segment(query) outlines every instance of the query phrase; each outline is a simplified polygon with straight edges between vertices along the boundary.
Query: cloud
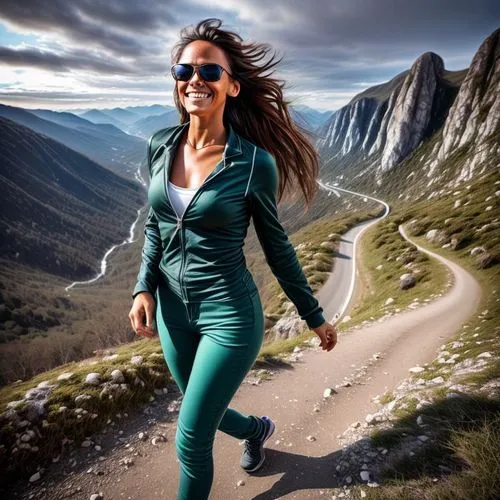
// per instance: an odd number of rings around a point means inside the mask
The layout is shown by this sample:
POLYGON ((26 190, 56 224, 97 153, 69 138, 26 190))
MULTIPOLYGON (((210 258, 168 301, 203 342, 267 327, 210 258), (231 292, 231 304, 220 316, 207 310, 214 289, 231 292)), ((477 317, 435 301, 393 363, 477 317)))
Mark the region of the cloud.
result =
POLYGON ((69 74, 93 84, 96 91, 113 83, 126 94, 134 87, 155 91, 163 86, 170 90, 173 84, 168 78, 171 50, 182 28, 209 16, 223 19, 222 27, 239 33, 245 40, 269 43, 284 60, 276 68, 276 77, 285 79, 292 94, 303 97, 309 94, 311 102, 326 104, 329 95, 334 91, 336 105, 341 95, 350 95, 345 102, 363 89, 363 82, 384 82, 410 67, 423 52, 432 51, 443 57, 446 69, 462 69, 468 66, 479 45, 500 23, 500 6, 492 0, 428 0, 395 2, 391 0, 310 0, 239 0, 233 3, 222 0, 143 0, 136 2, 129 0, 80 0, 66 1, 2 0, 0 7, 0 20, 11 30, 28 35, 30 42, 21 46, 6 45, 0 48, 0 61, 10 72, 17 68, 34 68, 55 74, 69 74), (38 43, 31 42, 34 35, 38 43))

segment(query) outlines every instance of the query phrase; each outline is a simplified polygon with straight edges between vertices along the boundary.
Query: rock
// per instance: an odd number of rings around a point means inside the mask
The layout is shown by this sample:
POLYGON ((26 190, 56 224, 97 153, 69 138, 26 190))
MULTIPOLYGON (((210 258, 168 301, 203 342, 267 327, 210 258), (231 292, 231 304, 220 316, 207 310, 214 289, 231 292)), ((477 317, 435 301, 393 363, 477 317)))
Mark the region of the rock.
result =
POLYGON ((324 248, 332 252, 336 249, 336 245, 334 242, 330 241, 325 241, 320 244, 320 247, 324 248))
POLYGON ((317 440, 316 439, 314 436, 310 435, 305 438, 309 441, 313 442, 317 440))
POLYGON ((414 373, 419 373, 424 371, 425 369, 424 367, 416 366, 409 369, 409 372, 414 373))
POLYGON ((392 304, 394 301, 395 300, 391 297, 390 297, 386 300, 385 304, 386 306, 392 304))
POLYGON ((432 379, 431 382, 435 384, 443 384, 444 382, 444 378, 441 376, 439 376, 432 379))
POLYGON ((112 354, 111 354, 103 356, 102 360, 109 361, 117 359, 120 356, 116 353, 112 354))
POLYGON ((79 395, 74 398, 75 404, 78 407, 80 407, 85 401, 93 399, 92 398, 92 396, 87 394, 82 394, 80 395, 79 395))
POLYGON ((482 246, 478 246, 480 247, 475 247, 470 251, 470 255, 473 256, 479 255, 480 254, 486 252, 486 249, 482 246))
MULTIPOLYGON (((304 329, 304 322, 297 316, 283 316, 270 328, 270 332, 269 337, 275 340, 285 340, 290 338, 294 338, 303 333, 304 329)), ((320 341, 319 337, 317 341, 320 341)))
POLYGON ((375 415, 371 414, 367 414, 365 418, 365 420, 368 424, 372 424, 376 423, 376 420, 375 415))
POLYGON ((245 481, 244 480, 240 480, 237 482, 237 486, 241 486, 245 485, 245 481))
POLYGON ((326 398, 327 398, 331 396, 331 395, 336 393, 336 391, 332 388, 327 388, 324 390, 323 397, 326 398))
POLYGON ((130 363, 137 365, 141 365, 143 362, 143 356, 137 355, 135 356, 133 356, 130 361, 132 362, 130 363))
POLYGON ((111 378, 114 382, 118 383, 122 383, 126 381, 125 380, 123 373, 118 369, 116 369, 111 372, 111 378))
POLYGON ((103 493, 99 493, 97 494, 93 494, 90 496, 90 500, 103 500, 104 498, 103 493))
POLYGON ((100 373, 92 372, 94 373, 91 373, 87 374, 84 384, 89 385, 97 386, 101 383, 100 378, 100 373))
POLYGON ((416 282, 416 278, 410 273, 406 273, 401 276, 400 277, 400 289, 406 289, 410 288, 414 286, 416 282))
POLYGON ((493 355, 489 352, 483 352, 478 355, 477 354, 477 358, 491 358, 492 356, 493 355))
POLYGON ((365 481, 369 481, 370 479, 370 475, 369 471, 365 470, 362 470, 360 473, 361 480, 365 481))
POLYGON ((74 375, 74 373, 72 372, 63 372, 65 373, 61 373, 57 378, 58 381, 63 381, 71 379, 74 375))
POLYGON ((432 243, 437 243, 435 244, 444 243, 446 240, 446 233, 440 230, 436 229, 432 229, 426 232, 426 239, 432 243))

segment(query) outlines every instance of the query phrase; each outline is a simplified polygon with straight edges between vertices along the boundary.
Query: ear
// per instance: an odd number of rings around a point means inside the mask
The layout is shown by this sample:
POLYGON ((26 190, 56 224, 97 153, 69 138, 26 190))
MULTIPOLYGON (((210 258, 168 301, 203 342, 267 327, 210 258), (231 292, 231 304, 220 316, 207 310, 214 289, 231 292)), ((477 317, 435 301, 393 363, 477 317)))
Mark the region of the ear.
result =
POLYGON ((231 90, 229 93, 229 94, 231 97, 235 97, 239 94, 240 90, 240 83, 236 80, 232 80, 231 90))

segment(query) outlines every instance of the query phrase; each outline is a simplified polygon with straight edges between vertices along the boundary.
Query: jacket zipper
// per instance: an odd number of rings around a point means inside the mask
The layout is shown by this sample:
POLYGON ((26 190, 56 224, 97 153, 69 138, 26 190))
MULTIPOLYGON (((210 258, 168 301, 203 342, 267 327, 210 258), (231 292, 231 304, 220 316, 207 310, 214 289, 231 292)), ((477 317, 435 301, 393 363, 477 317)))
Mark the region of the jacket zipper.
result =
MULTIPOLYGON (((213 178, 226 169, 226 158, 227 142, 223 153, 223 157, 217 164, 207 178, 197 189, 185 208, 179 219, 179 217, 168 195, 168 177, 173 158, 173 155, 170 156, 168 168, 164 170, 164 187, 166 196, 176 216, 176 232, 180 230, 181 252, 181 268, 179 274, 179 280, 182 297, 187 301, 187 296, 185 293, 183 283, 183 277, 185 270, 185 250, 183 232, 183 220, 185 215, 197 196, 201 191, 213 178), (219 166, 222 162, 224 164, 223 168, 214 174, 213 173, 219 166)), ((172 237, 172 239, 175 235, 175 232, 172 237)))

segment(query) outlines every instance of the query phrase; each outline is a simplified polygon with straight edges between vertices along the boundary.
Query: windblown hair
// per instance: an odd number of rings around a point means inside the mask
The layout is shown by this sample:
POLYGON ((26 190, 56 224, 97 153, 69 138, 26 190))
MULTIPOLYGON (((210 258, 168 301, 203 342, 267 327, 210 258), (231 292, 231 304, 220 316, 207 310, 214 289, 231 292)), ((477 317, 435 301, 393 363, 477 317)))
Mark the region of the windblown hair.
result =
MULTIPOLYGON (((180 31, 180 39, 173 47, 171 56, 173 65, 178 62, 185 47, 190 43, 197 40, 209 41, 224 50, 230 65, 229 71, 234 78, 240 82, 240 93, 235 97, 227 95, 223 118, 224 126, 229 122, 237 133, 272 154, 275 159, 279 172, 278 202, 288 192, 293 193, 290 185, 293 177, 299 182, 308 209, 318 187, 316 180, 319 170, 319 156, 307 136, 308 131, 292 121, 288 107, 291 101, 286 101, 283 96, 284 81, 263 74, 281 61, 282 57, 275 61, 275 52, 270 60, 260 65, 258 63, 272 49, 268 43, 244 43, 238 33, 218 28, 223 22, 215 17, 201 20, 195 27, 187 26, 180 31)), ((176 87, 174 91, 174 102, 181 115, 181 124, 189 120, 189 114, 182 105, 176 87)))

